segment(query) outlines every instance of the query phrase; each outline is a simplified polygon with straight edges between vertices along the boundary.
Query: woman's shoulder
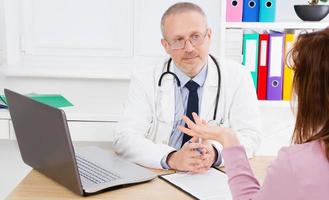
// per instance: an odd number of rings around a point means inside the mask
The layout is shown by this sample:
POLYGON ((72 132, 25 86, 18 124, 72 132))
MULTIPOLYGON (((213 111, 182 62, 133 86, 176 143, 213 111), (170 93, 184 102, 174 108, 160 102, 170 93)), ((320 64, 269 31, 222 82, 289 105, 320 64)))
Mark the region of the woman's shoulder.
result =
POLYGON ((329 162, 327 159, 319 141, 313 141, 308 143, 300 144, 296 144, 289 147, 282 148, 279 153, 278 160, 280 156, 280 166, 286 169, 292 177, 288 177, 300 191, 300 196, 306 199, 324 199, 328 193, 329 175, 329 162))
POLYGON ((316 140, 317 141, 312 141, 307 143, 299 144, 294 144, 288 147, 283 147, 279 152, 278 157, 280 157, 286 159, 290 164, 293 170, 294 169, 303 169, 301 168, 310 169, 314 169, 314 163, 320 164, 321 163, 329 169, 329 163, 321 146, 321 145, 320 141, 316 140))
POLYGON ((282 147, 280 150, 280 152, 285 152, 287 154, 292 155, 305 154, 307 152, 312 152, 321 150, 321 148, 320 141, 316 140, 314 141, 313 141, 301 144, 293 144, 287 147, 282 147))

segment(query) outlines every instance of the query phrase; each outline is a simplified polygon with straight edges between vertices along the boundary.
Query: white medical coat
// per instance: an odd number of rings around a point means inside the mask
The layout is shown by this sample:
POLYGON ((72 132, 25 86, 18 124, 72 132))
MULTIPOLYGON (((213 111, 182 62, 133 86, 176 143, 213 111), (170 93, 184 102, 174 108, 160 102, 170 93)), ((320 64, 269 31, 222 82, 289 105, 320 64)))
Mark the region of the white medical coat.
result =
MULTIPOLYGON (((175 84, 173 76, 169 75, 164 76, 161 87, 158 89, 158 81, 160 76, 166 69, 166 63, 154 67, 136 70, 131 79, 128 97, 122 118, 119 122, 115 131, 113 147, 118 154, 131 161, 144 166, 154 168, 162 168, 161 163, 161 159, 167 154, 175 149, 168 145, 173 126, 175 107, 175 84), (155 102, 158 101, 159 90, 162 94, 161 102, 155 102)), ((252 157, 255 152, 258 148, 261 140, 260 119, 260 114, 258 109, 256 93, 250 73, 247 68, 233 61, 217 60, 220 64, 221 80, 220 96, 216 119, 218 123, 222 119, 222 126, 232 128, 235 132, 241 144, 245 147, 248 157, 252 157)), ((204 86, 200 112, 200 117, 208 121, 212 120, 213 116, 218 83, 218 76, 216 66, 210 57, 208 57, 208 71, 204 86)), ((220 150, 221 146, 217 141, 211 141, 220 150)))

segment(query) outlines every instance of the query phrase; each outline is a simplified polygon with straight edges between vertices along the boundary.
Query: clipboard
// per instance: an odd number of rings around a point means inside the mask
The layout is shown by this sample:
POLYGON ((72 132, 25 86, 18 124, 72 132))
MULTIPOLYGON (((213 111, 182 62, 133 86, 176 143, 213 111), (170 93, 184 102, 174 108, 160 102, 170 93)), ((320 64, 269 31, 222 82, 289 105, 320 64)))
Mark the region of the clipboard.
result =
POLYGON ((209 200, 217 199, 226 200, 232 200, 232 195, 228 183, 228 179, 226 175, 222 170, 215 168, 210 168, 207 172, 198 174, 194 174, 182 172, 179 172, 171 174, 160 175, 159 177, 163 180, 196 199, 209 200))

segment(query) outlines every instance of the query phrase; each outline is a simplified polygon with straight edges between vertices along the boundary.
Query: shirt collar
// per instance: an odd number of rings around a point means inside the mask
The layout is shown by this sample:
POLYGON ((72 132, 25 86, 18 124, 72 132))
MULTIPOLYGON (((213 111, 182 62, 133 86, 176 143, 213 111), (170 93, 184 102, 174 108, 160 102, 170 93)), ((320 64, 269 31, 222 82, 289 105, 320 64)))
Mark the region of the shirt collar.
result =
POLYGON ((191 80, 192 80, 197 83, 200 87, 202 87, 206 79, 207 75, 208 64, 206 63, 205 65, 199 73, 192 79, 179 69, 173 61, 173 66, 174 72, 177 76, 180 81, 182 87, 184 87, 187 82, 191 80))

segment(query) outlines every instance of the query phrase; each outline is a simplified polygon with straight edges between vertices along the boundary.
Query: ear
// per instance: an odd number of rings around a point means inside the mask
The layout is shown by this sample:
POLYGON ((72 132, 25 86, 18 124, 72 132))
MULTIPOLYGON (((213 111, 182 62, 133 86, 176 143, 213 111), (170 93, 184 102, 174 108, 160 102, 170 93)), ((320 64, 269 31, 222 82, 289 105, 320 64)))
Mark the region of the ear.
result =
POLYGON ((212 29, 210 28, 208 28, 208 32, 207 35, 210 41, 211 41, 212 37, 212 29))
POLYGON ((161 41, 161 43, 167 53, 170 54, 170 48, 169 44, 166 40, 162 38, 161 41))

